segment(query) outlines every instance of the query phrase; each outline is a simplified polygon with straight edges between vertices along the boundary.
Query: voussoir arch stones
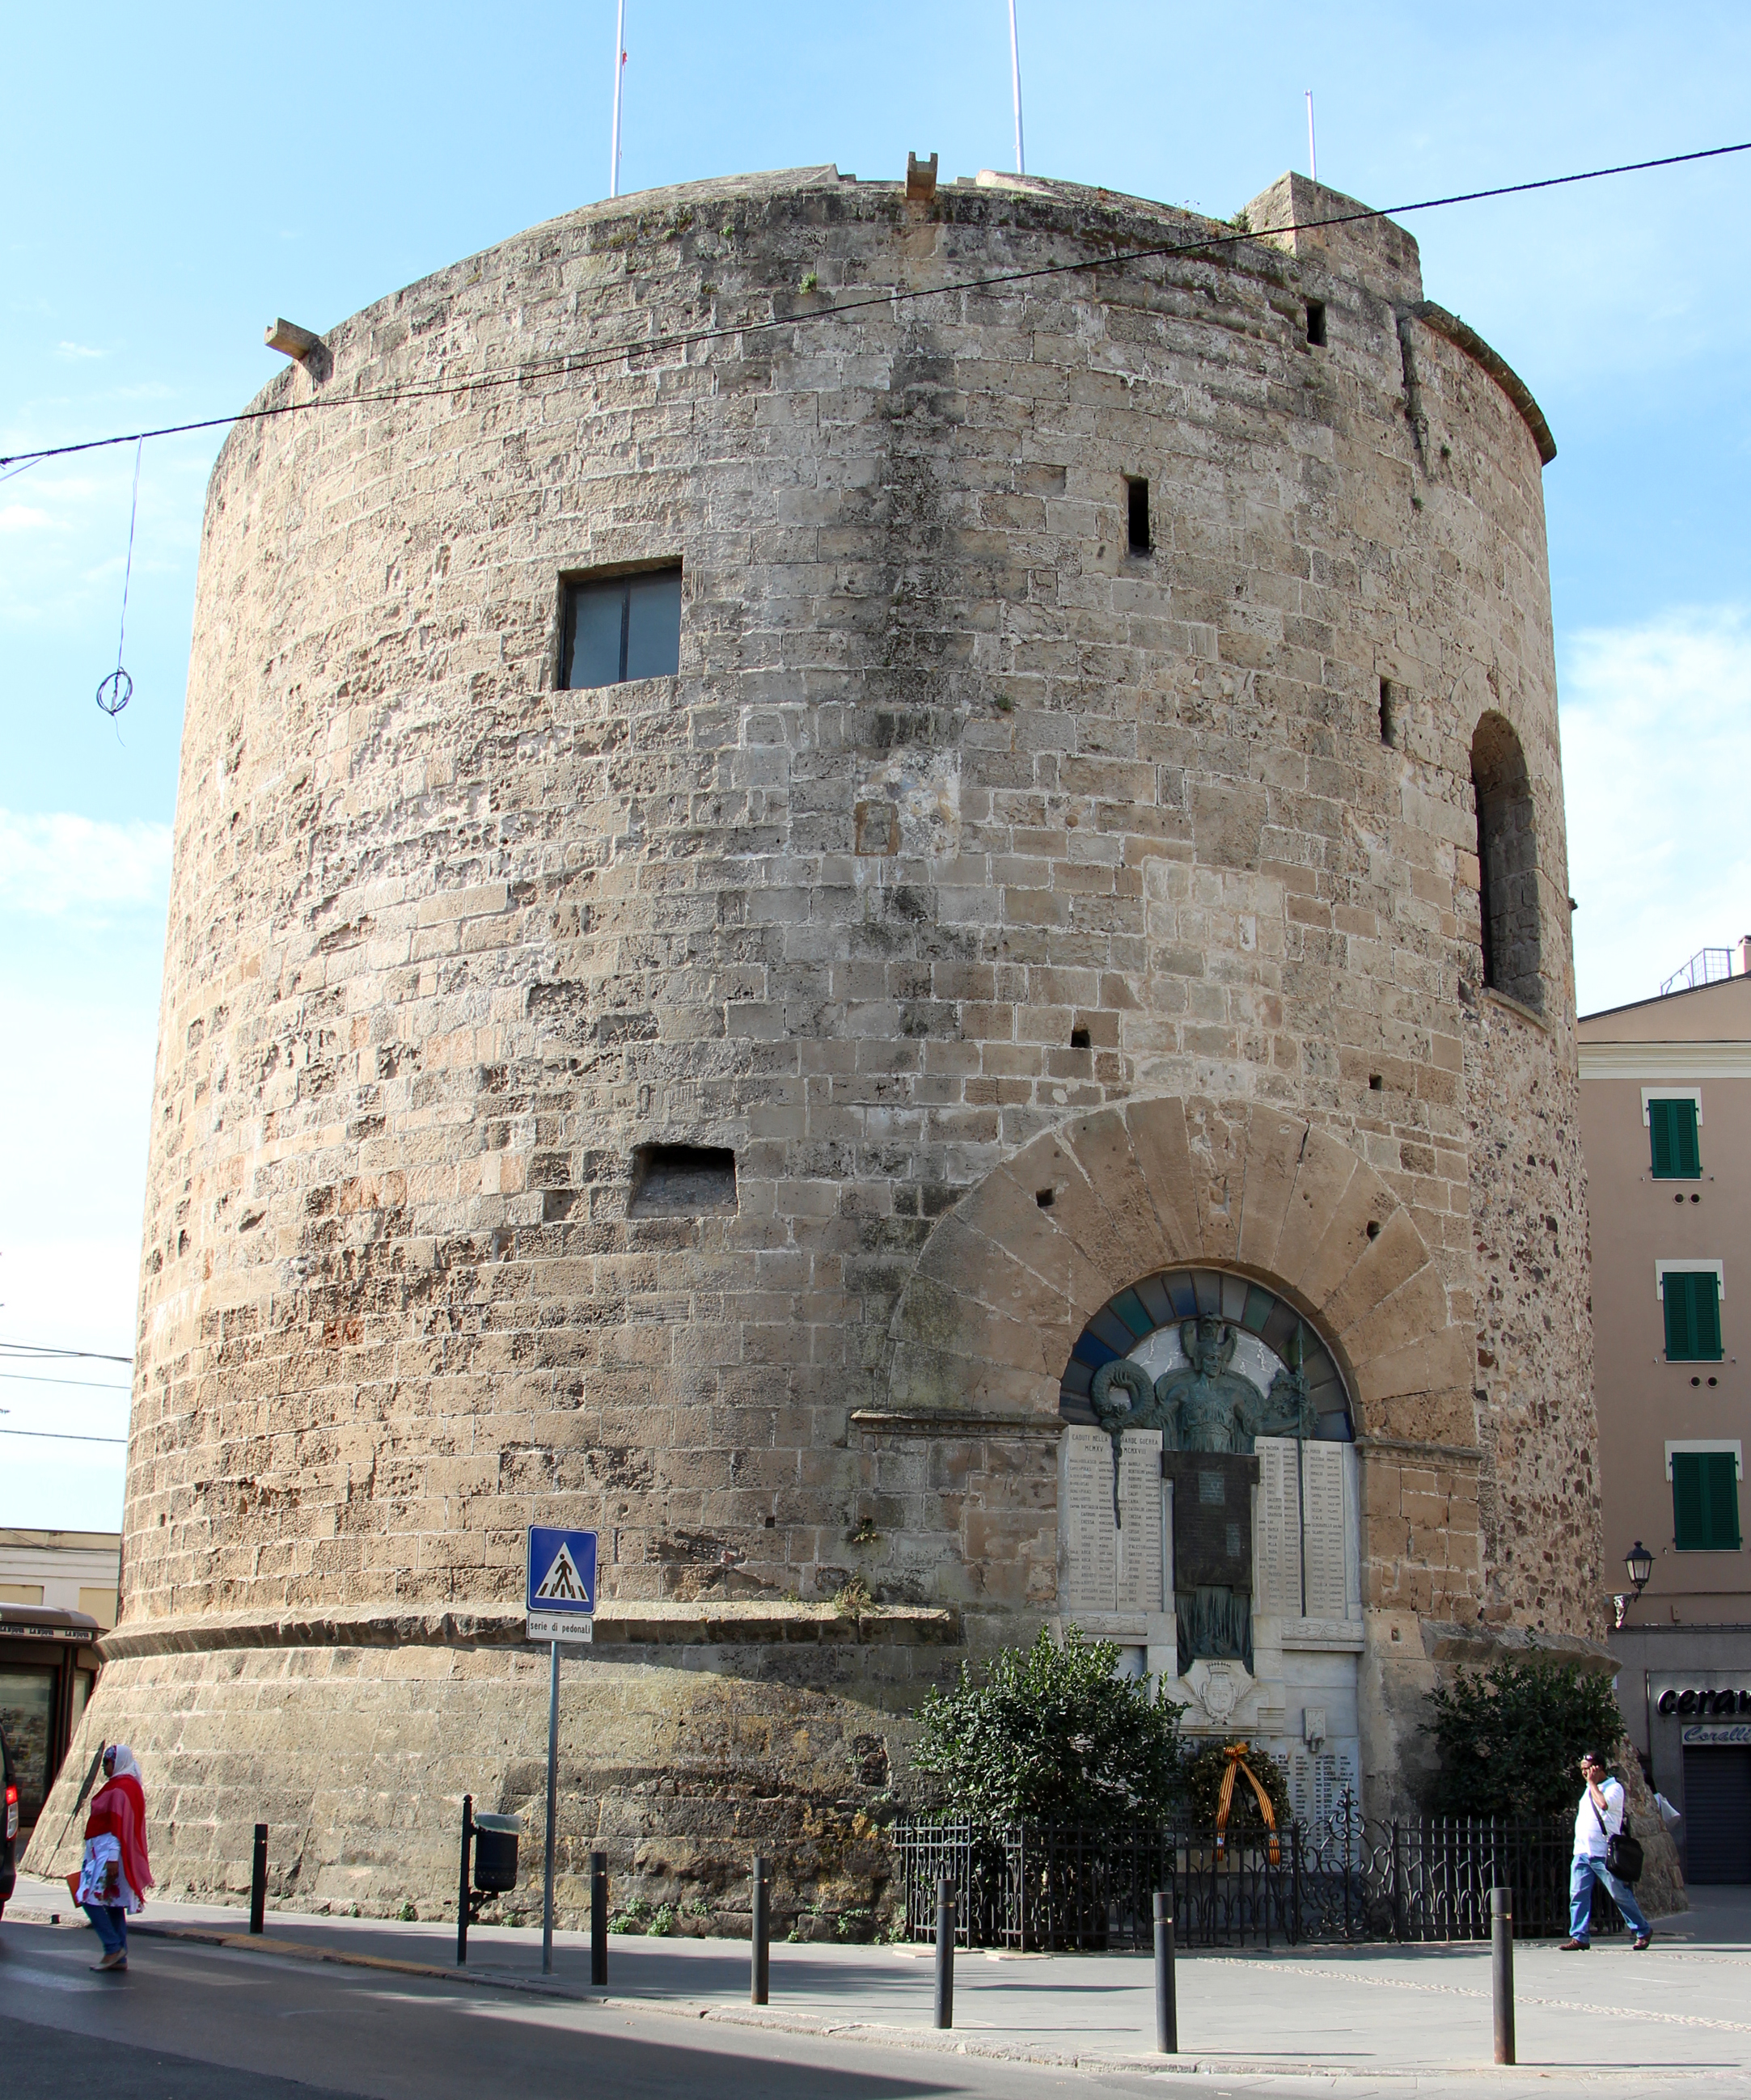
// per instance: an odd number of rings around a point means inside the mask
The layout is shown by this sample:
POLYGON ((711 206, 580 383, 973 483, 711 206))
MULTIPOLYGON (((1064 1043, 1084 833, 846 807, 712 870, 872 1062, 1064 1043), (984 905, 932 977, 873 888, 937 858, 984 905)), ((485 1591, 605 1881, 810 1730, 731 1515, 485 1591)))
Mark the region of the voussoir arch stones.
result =
POLYGON ((1333 1136, 1279 1110, 1172 1096, 1102 1110, 1041 1135, 969 1191, 931 1233, 891 1321, 887 1405, 900 1411, 1056 1414, 1063 1370, 1083 1326, 1116 1291, 1161 1268, 1205 1262, 1255 1274, 1305 1311, 1333 1347, 1355 1402, 1357 1432, 1415 1433, 1424 1396, 1431 1416, 1448 1416, 1455 1397, 1469 1391, 1475 1347, 1470 1324, 1452 1317, 1446 1286, 1408 1210, 1355 1151, 1333 1136))

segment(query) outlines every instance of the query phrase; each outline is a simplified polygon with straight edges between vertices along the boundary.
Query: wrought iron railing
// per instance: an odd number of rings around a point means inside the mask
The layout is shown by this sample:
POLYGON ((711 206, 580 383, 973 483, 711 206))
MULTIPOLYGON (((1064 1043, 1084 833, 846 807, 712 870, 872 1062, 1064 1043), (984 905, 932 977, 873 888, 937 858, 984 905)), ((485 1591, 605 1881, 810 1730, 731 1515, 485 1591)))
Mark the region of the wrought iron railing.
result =
MULTIPOLYGON (((1512 1890, 1517 1938, 1554 1937, 1567 1931, 1572 1828, 1566 1823, 1453 1817, 1366 1820, 1347 1794, 1331 1815, 1313 1825, 1290 1824, 1272 1847, 1256 1829, 1227 1835, 1189 1829, 907 1821, 892 1828, 907 1937, 926 1939, 935 1934, 937 1880, 946 1876, 957 1891, 957 1936, 962 1945, 1093 1951, 1137 1951, 1152 1944, 1153 1894, 1170 1893, 1179 1946, 1221 1948, 1361 1940, 1432 1942, 1488 1939, 1492 1886, 1512 1890)), ((1594 1895, 1593 1931, 1621 1931, 1621 1916, 1602 1889, 1594 1895)))

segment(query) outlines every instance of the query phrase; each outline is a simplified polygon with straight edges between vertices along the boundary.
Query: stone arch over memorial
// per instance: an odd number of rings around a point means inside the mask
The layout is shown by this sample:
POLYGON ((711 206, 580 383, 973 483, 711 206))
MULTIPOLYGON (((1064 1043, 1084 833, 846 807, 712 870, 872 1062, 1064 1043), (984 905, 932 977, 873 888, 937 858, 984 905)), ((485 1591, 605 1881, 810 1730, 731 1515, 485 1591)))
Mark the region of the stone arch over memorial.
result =
MULTIPOLYGON (((1166 1097, 1077 1118, 1032 1141, 965 1197, 931 1234, 902 1296, 890 1333, 886 1419, 951 1434, 961 1454, 1025 1433, 1034 1457, 1013 1487, 1014 1500, 1048 1494, 1047 1452, 1055 1453, 1055 1523, 1037 1550, 1053 1555, 1050 1579, 1031 1586, 1060 1623, 1119 1641, 1129 1668, 1165 1680, 1200 1731, 1248 1733, 1285 1760, 1299 1809, 1315 1814, 1362 1772, 1360 1663, 1374 1568, 1357 1440, 1389 1446, 1448 1432, 1469 1411, 1470 1324, 1454 1317, 1444 1279, 1408 1209, 1353 1148, 1295 1116, 1258 1104, 1166 1097)), ((979 1555, 1002 1538, 1007 1485, 993 1466, 943 1486, 960 1493, 964 1578, 977 1595, 979 1555)), ((1402 1556, 1385 1523, 1373 1555, 1389 1572, 1402 1556)))
POLYGON ((1203 1265, 1254 1277, 1298 1309, 1324 1339, 1351 1400, 1358 1435, 1424 1437, 1471 1427, 1472 1326, 1451 1310, 1445 1282, 1408 1209, 1355 1149, 1329 1132, 1267 1105, 1166 1096, 1099 1110, 1043 1133, 973 1187, 934 1229, 902 1293, 890 1326, 885 1404, 889 1409, 1017 1411, 1055 1418, 1064 1369, 1085 1327, 1118 1292, 1158 1272, 1203 1265))

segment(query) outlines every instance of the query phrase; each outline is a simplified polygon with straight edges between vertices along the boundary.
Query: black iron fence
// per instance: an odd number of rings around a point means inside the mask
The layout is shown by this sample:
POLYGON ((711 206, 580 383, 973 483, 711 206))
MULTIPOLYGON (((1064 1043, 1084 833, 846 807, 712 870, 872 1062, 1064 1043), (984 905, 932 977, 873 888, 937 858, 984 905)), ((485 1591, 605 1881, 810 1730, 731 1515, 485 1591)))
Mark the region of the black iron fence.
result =
MULTIPOLYGON (((1317 1824, 1291 1824, 1272 1848, 1262 1832, 1231 1833, 1218 1845, 1214 1832, 1169 1827, 1143 1829, 911 1820, 892 1829, 908 1938, 933 1936, 938 1877, 946 1876, 957 1890, 957 1934, 962 1945, 1089 1951, 1146 1950, 1152 1943, 1152 1894, 1171 1894, 1178 1945, 1189 1948, 1233 1948, 1367 1940, 1429 1942, 1489 1939, 1491 1888, 1512 1889, 1516 1936, 1523 1939, 1566 1935, 1572 1832, 1567 1822, 1519 1822, 1479 1818, 1364 1819, 1351 1798, 1317 1824)), ((1621 1931, 1621 1916, 1602 1889, 1594 1892, 1592 1930, 1621 1931)))

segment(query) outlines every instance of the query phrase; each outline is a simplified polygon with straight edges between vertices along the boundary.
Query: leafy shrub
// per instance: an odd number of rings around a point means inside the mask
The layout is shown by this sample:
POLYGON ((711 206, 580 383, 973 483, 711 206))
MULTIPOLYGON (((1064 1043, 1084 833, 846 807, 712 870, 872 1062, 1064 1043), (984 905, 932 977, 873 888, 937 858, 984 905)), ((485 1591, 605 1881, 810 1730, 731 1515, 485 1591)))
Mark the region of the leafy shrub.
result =
MULTIPOLYGON (((1199 1831, 1214 1829, 1221 1785, 1228 1765, 1225 1744, 1217 1740, 1184 1758, 1183 1788, 1192 1827, 1199 1831)), ((1259 1781, 1271 1800, 1279 1831, 1286 1828, 1292 1817, 1287 1774, 1281 1762, 1257 1744, 1248 1744, 1244 1761, 1259 1781)), ((1227 1827, 1234 1833, 1261 1832, 1265 1827, 1256 1794, 1243 1773, 1236 1771, 1227 1827)))
POLYGON ((1527 1818, 1559 1815, 1572 1811, 1582 1789, 1576 1767, 1580 1754, 1590 1746, 1608 1758, 1624 1731, 1610 1677, 1570 1662, 1506 1660, 1479 1671, 1460 1670, 1452 1687, 1439 1687, 1429 1696, 1433 1718, 1425 1728, 1434 1737, 1440 1766, 1432 1806, 1440 1813, 1527 1818))
POLYGON ((665 1904, 656 1910, 646 1929, 649 1936, 665 1937, 672 1935, 674 1931, 677 1921, 676 1912, 672 1905, 665 1904))
POLYGON ((1183 1709, 1141 1680, 1116 1677, 1116 1643, 1088 1640, 1068 1626, 1061 1648, 1043 1628, 1030 1648, 1002 1651, 990 1660, 981 1683, 965 1662, 952 1690, 933 1690, 920 1708, 913 1766, 940 1781, 944 1805, 962 1815, 996 1822, 1024 1820, 1103 1824, 1166 1815, 1180 1793, 1182 1757, 1177 1725, 1183 1709))

